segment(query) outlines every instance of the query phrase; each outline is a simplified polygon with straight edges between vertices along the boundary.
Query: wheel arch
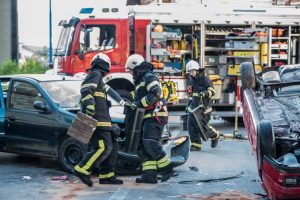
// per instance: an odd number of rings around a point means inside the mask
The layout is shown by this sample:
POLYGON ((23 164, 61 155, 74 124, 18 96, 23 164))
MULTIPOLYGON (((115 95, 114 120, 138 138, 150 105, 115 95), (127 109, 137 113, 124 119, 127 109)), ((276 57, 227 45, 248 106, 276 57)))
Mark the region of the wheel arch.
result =
POLYGON ((115 90, 123 90, 130 91, 128 92, 134 91, 134 85, 133 80, 131 75, 127 73, 112 73, 114 74, 110 74, 104 78, 104 82, 109 85, 109 86, 115 90))

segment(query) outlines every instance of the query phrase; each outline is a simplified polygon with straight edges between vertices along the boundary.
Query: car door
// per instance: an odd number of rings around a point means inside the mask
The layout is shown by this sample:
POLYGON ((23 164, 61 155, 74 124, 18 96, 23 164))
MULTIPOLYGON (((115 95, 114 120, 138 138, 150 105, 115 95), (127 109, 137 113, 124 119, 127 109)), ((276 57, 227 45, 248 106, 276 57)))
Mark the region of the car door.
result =
POLYGON ((10 92, 7 100, 8 102, 7 106, 8 106, 5 117, 6 146, 8 151, 36 155, 49 156, 53 155, 54 138, 53 123, 55 114, 53 111, 45 112, 34 108, 34 102, 39 101, 45 102, 43 103, 49 106, 51 111, 51 104, 46 100, 44 92, 39 88, 37 82, 36 84, 32 81, 12 80, 10 88, 10 92))
POLYGON ((99 20, 95 21, 91 20, 78 25, 82 28, 77 29, 76 38, 73 49, 75 53, 72 59, 73 73, 81 72, 87 70, 85 69, 90 68, 91 60, 97 53, 102 52, 110 57, 112 66, 115 68, 119 68, 121 64, 121 48, 122 44, 121 35, 121 24, 120 20, 99 20))
POLYGON ((0 135, 4 135, 4 120, 5 110, 4 97, 2 87, 2 83, 0 79, 1 88, 0 86, 0 135))

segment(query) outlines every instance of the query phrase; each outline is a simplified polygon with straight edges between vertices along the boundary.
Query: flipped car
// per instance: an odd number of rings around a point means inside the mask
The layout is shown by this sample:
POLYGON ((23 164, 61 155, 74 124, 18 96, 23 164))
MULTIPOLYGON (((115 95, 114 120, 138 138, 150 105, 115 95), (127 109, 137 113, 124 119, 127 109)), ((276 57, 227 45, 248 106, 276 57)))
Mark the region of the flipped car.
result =
POLYGON ((244 124, 248 134, 249 141, 252 146, 253 153, 256 157, 259 175, 262 181, 262 185, 270 199, 300 199, 300 103, 300 65, 290 65, 278 67, 265 67, 262 72, 256 75, 252 63, 241 63, 242 99, 244 124))
MULTIPOLYGON (((50 75, 43 74, 39 75, 27 75, 5 76, 0 77, 4 89, 0 88, 0 151, 43 157, 58 159, 66 171, 72 172, 73 168, 81 159, 86 148, 86 145, 67 135, 67 131, 80 108, 79 102, 81 97, 80 90, 82 80, 70 76, 50 75)), ((116 168, 116 173, 121 174, 138 174, 141 168, 141 164, 137 154, 137 145, 131 146, 129 150, 129 145, 136 141, 140 133, 134 132, 129 135, 125 131, 126 126, 125 119, 123 112, 124 108, 116 105, 113 101, 110 111, 113 123, 117 123, 123 130, 122 134, 116 139, 119 145, 118 158, 116 168)), ((187 160, 189 153, 189 142, 188 133, 179 131, 171 133, 166 127, 164 136, 162 140, 164 147, 171 159, 173 165, 176 166, 182 165, 187 160)))

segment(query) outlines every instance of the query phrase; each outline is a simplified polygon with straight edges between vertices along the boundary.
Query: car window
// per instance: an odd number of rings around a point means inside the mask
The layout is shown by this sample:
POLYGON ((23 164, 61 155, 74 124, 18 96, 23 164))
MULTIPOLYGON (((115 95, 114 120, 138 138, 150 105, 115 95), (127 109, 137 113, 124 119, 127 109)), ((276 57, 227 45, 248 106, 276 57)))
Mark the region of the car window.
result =
POLYGON ((45 101, 41 94, 32 84, 24 82, 18 81, 14 81, 13 84, 9 106, 9 107, 13 109, 32 110, 36 110, 33 106, 35 101, 45 101))
POLYGON ((115 48, 116 29, 114 25, 87 25, 81 29, 80 38, 80 50, 85 51, 90 51, 107 50, 115 48))

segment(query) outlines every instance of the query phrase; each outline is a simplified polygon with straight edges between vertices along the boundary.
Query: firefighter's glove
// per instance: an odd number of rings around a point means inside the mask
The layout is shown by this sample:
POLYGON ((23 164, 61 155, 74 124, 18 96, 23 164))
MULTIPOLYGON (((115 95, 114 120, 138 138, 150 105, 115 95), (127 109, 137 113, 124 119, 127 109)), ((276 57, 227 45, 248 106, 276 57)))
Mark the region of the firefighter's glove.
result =
POLYGON ((112 127, 112 132, 115 137, 119 137, 121 133, 121 129, 120 128, 117 124, 113 124, 112 127))
POLYGON ((207 95, 203 92, 200 92, 199 95, 199 97, 205 98, 206 96, 207 95))
POLYGON ((131 110, 135 110, 137 107, 136 103, 130 103, 129 106, 131 109, 131 110))

